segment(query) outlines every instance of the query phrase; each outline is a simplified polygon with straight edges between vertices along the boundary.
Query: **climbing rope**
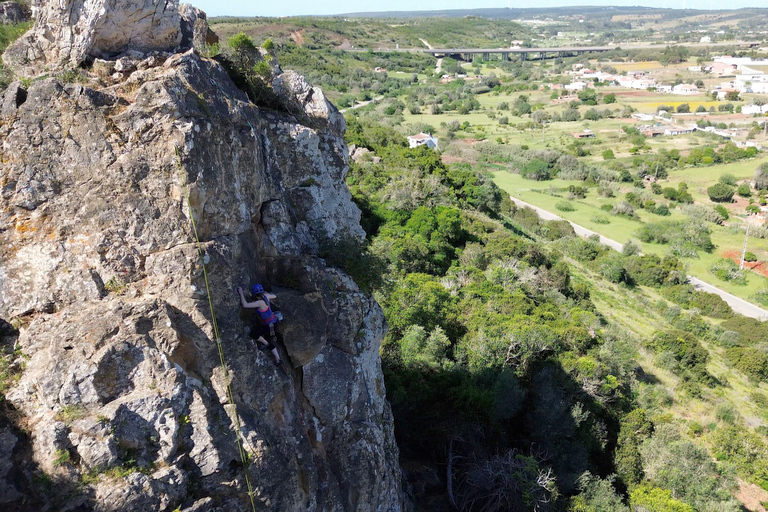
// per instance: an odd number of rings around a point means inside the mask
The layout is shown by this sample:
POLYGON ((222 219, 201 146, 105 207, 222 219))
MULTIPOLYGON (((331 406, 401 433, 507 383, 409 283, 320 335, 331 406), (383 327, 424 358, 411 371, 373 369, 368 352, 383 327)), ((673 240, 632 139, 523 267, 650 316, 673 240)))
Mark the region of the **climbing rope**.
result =
POLYGON ((230 381, 228 368, 226 362, 220 333, 212 300, 202 245, 199 238, 190 202, 186 178, 182 175, 183 167, 178 147, 176 147, 176 154, 184 188, 184 196, 187 202, 188 211, 196 242, 198 252, 201 262, 213 329, 220 360, 222 370, 226 384, 227 397, 234 410, 234 420, 237 445, 244 471, 249 497, 253 512, 257 512, 254 498, 254 492, 250 480, 248 470, 250 457, 245 449, 242 437, 241 425, 230 381))

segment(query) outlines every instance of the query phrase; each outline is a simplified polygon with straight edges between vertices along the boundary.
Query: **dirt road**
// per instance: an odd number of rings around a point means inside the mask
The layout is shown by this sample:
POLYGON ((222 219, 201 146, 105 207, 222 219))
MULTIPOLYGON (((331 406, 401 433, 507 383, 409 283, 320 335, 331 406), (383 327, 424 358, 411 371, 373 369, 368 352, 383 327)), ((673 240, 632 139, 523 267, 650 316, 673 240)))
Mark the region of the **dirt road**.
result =
MULTIPOLYGON (((732 309, 735 312, 748 317, 755 318, 762 321, 768 319, 768 311, 705 282, 693 276, 688 276, 688 280, 696 289, 710 293, 716 294, 722 298, 732 309)), ((621 251, 624 247, 621 243, 605 237, 574 223, 569 221, 578 236, 586 237, 594 235, 599 235, 601 243, 608 246, 617 251, 621 251)), ((559 216, 516 198, 510 195, 513 202, 519 206, 531 208, 536 211, 541 218, 547 220, 566 220, 559 216)))
POLYGON ((359 102, 352 106, 344 109, 339 110, 340 113, 343 113, 347 111, 347 110, 359 108, 369 104, 372 102, 376 102, 381 101, 384 97, 383 95, 374 98, 370 100, 366 101, 359 102))

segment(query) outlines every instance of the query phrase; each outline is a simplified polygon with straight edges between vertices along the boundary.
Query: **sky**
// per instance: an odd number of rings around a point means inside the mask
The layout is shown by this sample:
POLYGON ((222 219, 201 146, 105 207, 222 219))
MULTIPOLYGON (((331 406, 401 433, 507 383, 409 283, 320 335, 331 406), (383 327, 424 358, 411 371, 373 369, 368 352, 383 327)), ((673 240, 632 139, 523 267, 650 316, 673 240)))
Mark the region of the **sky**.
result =
POLYGON ((726 4, 719 0, 516 0, 371 0, 364 1, 354 0, 335 0, 328 2, 322 2, 315 0, 286 0, 269 2, 248 0, 185 0, 202 9, 210 16, 277 16, 322 15, 362 12, 429 10, 513 7, 549 7, 581 5, 605 5, 628 6, 640 5, 649 7, 672 8, 714 9, 726 7, 730 9, 748 7, 766 7, 766 0, 731 0, 726 4))

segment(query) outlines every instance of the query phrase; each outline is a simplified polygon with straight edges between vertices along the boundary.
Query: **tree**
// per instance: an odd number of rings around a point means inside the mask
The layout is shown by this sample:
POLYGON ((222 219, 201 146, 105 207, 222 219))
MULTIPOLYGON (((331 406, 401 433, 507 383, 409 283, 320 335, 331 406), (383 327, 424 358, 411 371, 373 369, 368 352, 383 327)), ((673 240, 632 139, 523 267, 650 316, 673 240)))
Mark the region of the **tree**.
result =
POLYGON ((600 115, 597 111, 597 110, 593 108, 588 110, 584 113, 584 119, 594 121, 596 121, 600 119, 600 115))
POLYGON ((725 98, 726 101, 738 101, 740 100, 738 91, 730 91, 726 93, 725 98))
POLYGON ((615 157, 614 152, 610 149, 605 149, 607 150, 603 151, 602 156, 604 160, 608 160, 615 159, 615 157))
POLYGON ((596 90, 587 88, 577 93, 578 98, 586 105, 597 105, 597 99, 596 90))
POLYGON ((616 95, 613 93, 608 93, 610 94, 606 94, 603 98, 603 103, 608 104, 616 103, 616 95))
POLYGON ((722 183, 717 183, 706 190, 710 199, 715 202, 730 202, 732 199, 735 192, 733 188, 729 186, 722 183))
POLYGON ((687 103, 683 103, 678 106, 677 107, 677 112, 680 113, 690 113, 690 105, 687 103))
POLYGON ((538 181, 551 179, 550 168, 546 161, 539 158, 534 158, 524 165, 520 172, 520 175, 525 178, 538 181))
POLYGON ((768 162, 763 162, 757 169, 755 173, 753 181, 754 183, 754 187, 758 190, 764 190, 768 189, 768 162))

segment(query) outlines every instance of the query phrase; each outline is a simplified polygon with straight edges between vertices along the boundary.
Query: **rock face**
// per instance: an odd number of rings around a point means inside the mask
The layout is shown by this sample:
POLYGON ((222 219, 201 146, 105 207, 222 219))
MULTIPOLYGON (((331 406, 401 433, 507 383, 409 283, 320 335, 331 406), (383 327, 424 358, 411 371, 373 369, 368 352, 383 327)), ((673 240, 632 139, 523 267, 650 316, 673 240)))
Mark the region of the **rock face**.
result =
POLYGON ((26 12, 18 3, 11 1, 0 2, 0 23, 5 24, 15 24, 30 20, 26 12))
MULTIPOLYGON (((234 85, 220 65, 191 51, 174 54, 159 52, 123 62, 102 61, 87 88, 50 78, 34 82, 27 92, 16 82, 3 95, 0 129, 0 318, 21 323, 17 342, 24 356, 13 363, 25 369, 5 397, 23 418, 24 431, 0 426, 0 493, 13 510, 252 510, 245 478, 246 470, 258 511, 403 511, 397 449, 377 351, 386 326, 380 307, 340 270, 328 267, 317 253, 324 240, 344 236, 360 239, 359 212, 343 182, 347 168, 343 116, 298 74, 286 73, 275 78, 275 90, 289 113, 258 109, 234 85), (286 319, 278 329, 283 369, 273 366, 271 355, 256 350, 241 319, 235 287, 259 281, 276 293, 286 319), (242 467, 235 429, 238 423, 249 466, 242 467), (221 368, 216 335, 228 366, 221 368), (216 321, 211 317, 206 280, 216 321), (199 254, 192 219, 201 243, 199 254)), ((48 27, 58 39, 37 46, 27 37, 28 51, 50 63, 72 63, 119 46, 104 30, 113 25, 131 26, 128 18, 101 19, 93 4, 67 1, 37 5, 37 23, 71 17, 73 24, 48 27)), ((142 12, 153 38, 130 27, 121 39, 169 50, 180 41, 178 12, 173 2, 116 0, 142 12)))
POLYGON ((103 58, 112 56, 128 50, 143 52, 158 50, 173 50, 180 45, 182 38, 181 19, 178 7, 178 0, 98 0, 87 2, 76 0, 33 0, 31 4, 35 26, 18 40, 9 46, 3 56, 4 63, 18 74, 31 77, 47 71, 55 71, 79 65, 88 58, 103 58))

